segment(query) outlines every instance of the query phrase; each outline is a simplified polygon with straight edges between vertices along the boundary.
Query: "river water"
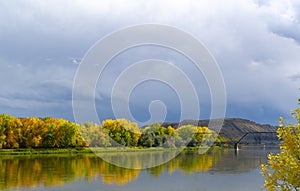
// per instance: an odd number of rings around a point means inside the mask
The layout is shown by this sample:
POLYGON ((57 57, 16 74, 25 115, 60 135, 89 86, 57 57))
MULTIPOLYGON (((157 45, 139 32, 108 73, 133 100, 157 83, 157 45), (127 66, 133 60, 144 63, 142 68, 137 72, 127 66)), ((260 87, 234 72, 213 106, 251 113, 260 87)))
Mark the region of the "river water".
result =
POLYGON ((192 153, 181 153, 168 162, 155 167, 144 169, 140 168, 145 159, 150 162, 162 156, 166 156, 166 153, 158 152, 145 152, 141 158, 141 152, 133 153, 108 153, 106 157, 111 158, 120 158, 120 155, 128 157, 132 169, 119 167, 107 162, 95 155, 90 154, 78 155, 33 156, 25 156, 21 157, 5 156, 0 156, 0 190, 34 190, 49 191, 55 190, 106 191, 136 191, 140 190, 145 191, 225 191, 250 191, 263 190, 263 177, 261 176, 259 166, 267 161, 267 155, 271 152, 278 152, 279 149, 259 147, 244 147, 236 152, 232 149, 216 150, 204 154, 192 153))

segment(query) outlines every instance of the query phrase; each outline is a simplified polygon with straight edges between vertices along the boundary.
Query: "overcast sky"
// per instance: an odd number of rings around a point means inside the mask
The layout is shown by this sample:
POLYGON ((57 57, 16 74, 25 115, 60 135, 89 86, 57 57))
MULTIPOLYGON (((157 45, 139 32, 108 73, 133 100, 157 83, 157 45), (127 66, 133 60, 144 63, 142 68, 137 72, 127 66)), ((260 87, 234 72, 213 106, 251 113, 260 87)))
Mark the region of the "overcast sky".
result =
MULTIPOLYGON (((34 1, 0 0, 0 113, 8 113, 19 117, 38 116, 42 117, 46 116, 61 117, 73 120, 72 101, 72 93, 73 81, 78 67, 82 59, 91 46, 106 35, 114 31, 128 26, 149 23, 164 24, 176 27, 191 34, 204 44, 213 56, 221 69, 226 87, 227 99, 227 106, 226 117, 237 117, 249 119, 261 123, 277 124, 279 116, 289 117, 290 111, 296 107, 300 84, 300 2, 296 0, 245 0, 239 1, 229 0, 224 3, 218 0, 206 1, 178 1, 174 0, 156 1, 120 1, 116 0, 86 1, 67 0, 47 1, 34 1)), ((120 73, 127 66, 139 60, 154 58, 171 62, 184 70, 194 83, 200 98, 201 119, 210 118, 210 101, 209 90, 203 76, 196 74, 189 62, 182 56, 167 49, 156 47, 140 47, 123 53, 113 60, 105 73, 99 79, 96 91, 96 107, 100 119, 113 118, 110 101, 109 91, 120 73)), ((180 105, 177 94, 168 86, 152 81, 140 85, 132 93, 130 99, 130 107, 134 116, 140 121, 147 121, 149 117, 148 106, 151 100, 162 100, 168 109, 167 121, 175 121, 179 119, 180 105)), ((161 71, 163 75, 169 71, 161 71)))

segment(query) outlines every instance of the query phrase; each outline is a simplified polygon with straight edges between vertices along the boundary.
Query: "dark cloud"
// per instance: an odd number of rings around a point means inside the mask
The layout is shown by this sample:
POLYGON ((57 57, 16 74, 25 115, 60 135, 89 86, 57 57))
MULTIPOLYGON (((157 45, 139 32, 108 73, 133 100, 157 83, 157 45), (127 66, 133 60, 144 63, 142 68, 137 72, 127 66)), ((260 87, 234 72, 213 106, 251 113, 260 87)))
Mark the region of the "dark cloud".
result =
MULTIPOLYGON (((279 0, 269 1, 240 1, 228 0, 226 8, 217 0, 203 2, 189 1, 149 1, 145 9, 145 2, 137 0, 124 5, 120 2, 102 1, 92 1, 88 3, 77 1, 70 3, 66 1, 37 2, 25 1, 13 1, 0 1, 0 98, 1 112, 6 112, 22 116, 39 115, 43 116, 50 115, 72 119, 72 92, 73 80, 80 62, 88 49, 97 41, 114 30, 131 25, 146 23, 154 23, 165 24, 180 28, 190 33, 204 43, 214 56, 220 67, 224 77, 228 98, 227 116, 232 117, 237 116, 270 123, 277 118, 279 113, 283 115, 288 114, 295 106, 300 76, 299 60, 300 24, 300 7, 298 2, 292 0, 285 2, 279 0)), ((115 80, 122 71, 133 62, 143 59, 154 57, 172 62, 182 69, 193 81, 201 98, 203 118, 209 117, 210 101, 210 93, 204 78, 195 71, 184 58, 170 52, 151 48, 127 53, 111 62, 106 74, 100 78, 96 93, 96 101, 99 115, 104 119, 113 117, 111 109, 109 93, 115 80)), ((137 117, 144 120, 148 117, 140 115, 147 111, 149 101, 159 94, 151 95, 154 88, 137 91, 133 94, 134 98, 130 106, 137 117)), ((176 102, 176 96, 170 96, 170 100, 165 100, 172 107, 167 120, 177 120, 179 109, 171 105, 176 102)), ((163 99, 170 92, 156 87, 163 99)), ((167 71, 161 71, 161 75, 165 75, 167 71)), ((86 95, 83 87, 82 94, 86 95)))

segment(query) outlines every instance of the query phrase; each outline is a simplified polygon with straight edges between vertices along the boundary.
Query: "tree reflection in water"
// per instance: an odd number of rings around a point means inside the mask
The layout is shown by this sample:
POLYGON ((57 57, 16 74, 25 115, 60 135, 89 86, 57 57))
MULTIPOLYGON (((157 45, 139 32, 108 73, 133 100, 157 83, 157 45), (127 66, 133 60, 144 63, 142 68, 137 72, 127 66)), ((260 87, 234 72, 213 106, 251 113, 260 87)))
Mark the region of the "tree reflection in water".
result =
MULTIPOLYGON (((120 154, 127 157, 127 163, 135 169, 124 168, 113 165, 95 155, 90 154, 70 156, 71 155, 61 156, 11 157, 0 157, 0 190, 25 187, 26 188, 33 188, 39 186, 51 187, 57 185, 61 185, 78 180, 88 182, 98 179, 100 176, 103 183, 123 185, 138 178, 140 172, 143 165, 143 160, 147 159, 151 164, 151 160, 159 160, 165 156, 166 152, 159 152, 129 153, 122 153, 108 154, 107 157, 116 158, 120 154)), ((260 163, 265 161, 265 156, 256 157, 258 161, 253 161, 253 159, 247 161, 247 156, 241 160, 235 159, 234 152, 226 152, 226 150, 217 150, 206 154, 188 153, 182 153, 167 163, 144 170, 154 177, 158 177, 164 172, 171 174, 175 171, 191 174, 199 172, 210 171, 217 173, 222 173, 224 167, 228 166, 227 163, 231 165, 239 165, 245 170, 257 167, 260 163)))

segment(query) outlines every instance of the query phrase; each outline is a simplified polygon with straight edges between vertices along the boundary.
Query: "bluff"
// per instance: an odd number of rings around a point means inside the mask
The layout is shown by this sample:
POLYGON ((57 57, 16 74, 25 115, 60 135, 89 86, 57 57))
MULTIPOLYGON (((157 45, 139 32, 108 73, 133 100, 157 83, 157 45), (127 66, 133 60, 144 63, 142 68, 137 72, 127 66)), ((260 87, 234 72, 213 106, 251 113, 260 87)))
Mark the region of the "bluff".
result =
MULTIPOLYGON (((241 141, 241 143, 268 144, 274 143, 278 143, 276 132, 278 127, 267 124, 259 124, 255 122, 246 119, 236 118, 225 118, 221 129, 217 129, 217 123, 221 123, 218 119, 214 120, 211 120, 211 125, 210 129, 219 132, 219 134, 229 139, 234 142, 238 141, 240 139, 245 136, 241 141)), ((165 127, 171 126, 176 129, 181 126, 190 124, 198 126, 208 126, 209 120, 186 120, 179 122, 164 122, 160 124, 165 127)))

